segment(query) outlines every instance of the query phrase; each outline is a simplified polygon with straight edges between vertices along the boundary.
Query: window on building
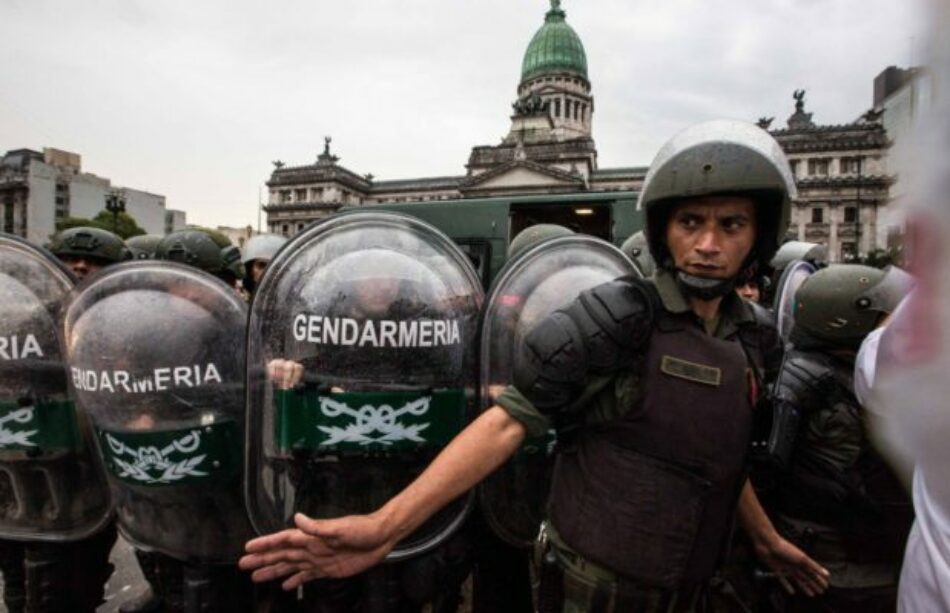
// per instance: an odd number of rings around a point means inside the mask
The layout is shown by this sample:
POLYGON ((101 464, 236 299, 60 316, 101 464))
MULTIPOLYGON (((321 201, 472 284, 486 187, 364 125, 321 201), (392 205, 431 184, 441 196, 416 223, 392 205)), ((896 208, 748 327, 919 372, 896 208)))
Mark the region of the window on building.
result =
POLYGON ((14 202, 9 198, 4 204, 3 221, 4 232, 11 234, 14 234, 14 202))
POLYGON ((561 101, 559 98, 554 100, 554 117, 559 118, 561 114, 561 101))
POLYGON ((585 102, 582 106, 581 116, 581 120, 585 122, 587 121, 587 105, 585 102))
POLYGON ((808 161, 808 172, 809 176, 827 176, 829 173, 829 159, 812 159, 808 161))
POLYGON ((323 188, 311 188, 310 193, 311 201, 318 202, 322 200, 323 192, 323 188))
POLYGON ((297 230, 298 232, 302 230, 304 227, 304 223, 298 223, 297 226, 297 230))
POLYGON ((847 263, 855 261, 857 258, 857 247, 855 242, 842 242, 840 250, 840 261, 847 263))
POLYGON ((857 206, 847 206, 844 210, 844 223, 853 223, 857 222, 857 206))
POLYGON ((576 101, 574 102, 573 119, 575 120, 579 120, 580 103, 576 101))
POLYGON ((840 160, 840 174, 860 174, 862 170, 862 157, 842 157, 840 160))
POLYGON ((295 202, 305 202, 307 198, 307 189, 295 189, 295 202))
POLYGON ((811 211, 811 223, 823 223, 824 221, 823 217, 824 209, 820 207, 813 207, 811 211))
POLYGON ((288 236, 289 232, 289 225, 287 224, 283 224, 282 227, 282 233, 284 236, 288 236))
POLYGON ((282 204, 286 204, 291 202, 291 190, 279 190, 279 202, 282 204))
POLYGON ((798 172, 799 160, 790 160, 789 163, 791 172, 794 178, 798 176, 798 172))

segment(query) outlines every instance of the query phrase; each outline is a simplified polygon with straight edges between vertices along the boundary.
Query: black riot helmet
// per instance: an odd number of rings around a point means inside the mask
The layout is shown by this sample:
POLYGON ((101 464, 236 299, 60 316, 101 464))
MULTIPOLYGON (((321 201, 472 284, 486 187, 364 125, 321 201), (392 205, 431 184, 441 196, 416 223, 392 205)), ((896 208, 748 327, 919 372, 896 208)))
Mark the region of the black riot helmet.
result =
POLYGON ((507 259, 510 260, 515 258, 519 254, 544 241, 560 237, 574 235, 573 231, 561 225, 555 224, 536 224, 524 229, 515 236, 509 244, 507 251, 507 259))
POLYGON ((240 251, 225 238, 218 238, 214 235, 199 229, 189 229, 172 233, 163 238, 156 248, 154 259, 174 261, 199 268, 231 284, 244 275, 240 251))
POLYGON ((92 260, 104 265, 117 263, 131 259, 132 255, 120 237, 109 231, 95 227, 83 226, 64 230, 53 236, 48 246, 49 250, 55 255, 60 258, 67 256, 92 260))
POLYGON ((163 237, 153 234, 146 234, 132 237, 126 240, 126 244, 132 255, 133 259, 150 259, 154 258, 156 250, 163 237))
MULTIPOLYGON (((688 198, 708 196, 741 196, 751 198, 756 204, 756 240, 739 276, 747 278, 752 270, 767 265, 777 250, 789 224, 791 201, 797 193, 787 160, 778 143, 765 131, 751 124, 737 121, 717 120, 692 126, 674 137, 662 147, 655 158, 645 179, 637 207, 645 212, 647 237, 651 254, 658 267, 672 271, 675 267, 666 242, 666 229, 674 205, 688 198)), ((728 294, 737 279, 719 280, 702 279, 677 270, 677 278, 686 293, 707 299, 728 294)))

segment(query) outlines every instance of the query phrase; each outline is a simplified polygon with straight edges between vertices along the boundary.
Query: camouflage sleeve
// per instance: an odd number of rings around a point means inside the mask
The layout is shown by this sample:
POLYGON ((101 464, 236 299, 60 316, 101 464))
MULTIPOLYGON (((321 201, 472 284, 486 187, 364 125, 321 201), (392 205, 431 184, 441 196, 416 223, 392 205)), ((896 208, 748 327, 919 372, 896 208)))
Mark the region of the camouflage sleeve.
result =
POLYGON ((514 419, 524 426, 528 438, 543 436, 552 426, 549 419, 538 411, 530 401, 526 398, 513 386, 508 386, 496 399, 496 404, 502 408, 514 419))

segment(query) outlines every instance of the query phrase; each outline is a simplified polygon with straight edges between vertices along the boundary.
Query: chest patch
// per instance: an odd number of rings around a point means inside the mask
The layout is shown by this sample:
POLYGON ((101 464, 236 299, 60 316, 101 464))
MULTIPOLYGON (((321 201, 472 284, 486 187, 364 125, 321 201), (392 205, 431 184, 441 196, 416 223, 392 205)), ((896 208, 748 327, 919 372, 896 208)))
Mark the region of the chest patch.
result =
POLYGON ((685 360, 668 355, 663 355, 661 361, 661 371, 671 376, 711 386, 721 386, 722 373, 720 368, 701 364, 685 360))

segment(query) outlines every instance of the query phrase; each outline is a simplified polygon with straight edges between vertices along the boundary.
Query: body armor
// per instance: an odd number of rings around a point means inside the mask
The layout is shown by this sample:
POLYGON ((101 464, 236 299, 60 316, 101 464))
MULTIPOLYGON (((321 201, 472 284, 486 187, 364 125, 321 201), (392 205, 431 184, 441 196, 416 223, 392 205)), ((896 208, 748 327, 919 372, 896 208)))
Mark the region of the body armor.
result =
POLYGON ((692 315, 673 315, 665 312, 657 319, 643 365, 645 392, 639 404, 620 419, 583 428, 573 448, 561 453, 555 471, 549 515, 564 540, 583 556, 624 576, 655 587, 678 588, 697 584, 711 576, 722 550, 744 475, 744 459, 753 414, 748 394, 747 358, 740 342, 715 339, 696 325, 692 315))

